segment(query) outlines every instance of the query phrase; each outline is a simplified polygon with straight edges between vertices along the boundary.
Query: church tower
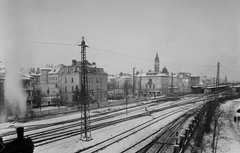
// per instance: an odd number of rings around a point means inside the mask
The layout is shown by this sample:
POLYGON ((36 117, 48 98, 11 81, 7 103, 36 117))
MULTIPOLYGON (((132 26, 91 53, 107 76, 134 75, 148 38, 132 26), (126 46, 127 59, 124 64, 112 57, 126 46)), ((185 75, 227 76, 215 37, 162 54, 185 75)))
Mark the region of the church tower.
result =
POLYGON ((158 55, 158 53, 156 53, 156 55, 154 63, 154 70, 155 72, 159 72, 160 67, 160 63, 158 55))

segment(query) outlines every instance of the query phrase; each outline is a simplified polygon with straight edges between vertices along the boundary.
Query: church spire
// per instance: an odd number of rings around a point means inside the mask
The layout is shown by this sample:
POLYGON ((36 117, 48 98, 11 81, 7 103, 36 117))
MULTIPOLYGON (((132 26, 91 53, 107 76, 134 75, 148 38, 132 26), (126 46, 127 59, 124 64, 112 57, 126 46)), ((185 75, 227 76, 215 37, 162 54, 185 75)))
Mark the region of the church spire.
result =
POLYGON ((156 55, 154 63, 154 70, 155 72, 159 72, 160 67, 160 63, 158 55, 158 53, 156 53, 156 55))

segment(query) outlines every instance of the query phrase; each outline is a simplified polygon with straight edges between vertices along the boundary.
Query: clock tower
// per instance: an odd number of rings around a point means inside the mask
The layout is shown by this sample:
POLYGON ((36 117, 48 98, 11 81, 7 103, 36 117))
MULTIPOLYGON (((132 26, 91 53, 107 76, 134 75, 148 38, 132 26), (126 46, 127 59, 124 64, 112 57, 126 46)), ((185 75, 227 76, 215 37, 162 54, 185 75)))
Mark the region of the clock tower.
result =
POLYGON ((158 53, 156 53, 156 55, 154 63, 154 70, 155 72, 159 72, 160 67, 160 63, 158 55, 158 53))

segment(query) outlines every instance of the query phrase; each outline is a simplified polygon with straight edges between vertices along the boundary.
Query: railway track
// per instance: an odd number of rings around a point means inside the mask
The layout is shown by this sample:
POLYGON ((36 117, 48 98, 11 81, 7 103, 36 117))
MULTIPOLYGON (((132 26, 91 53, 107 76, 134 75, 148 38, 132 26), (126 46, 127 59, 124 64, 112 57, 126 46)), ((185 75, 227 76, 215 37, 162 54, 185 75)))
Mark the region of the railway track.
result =
MULTIPOLYGON (((98 152, 113 144, 118 142, 138 132, 139 132, 144 129, 166 118, 174 114, 182 111, 182 108, 175 110, 174 111, 170 110, 167 112, 158 116, 153 120, 148 121, 141 124, 132 128, 117 135, 101 142, 92 146, 82 149, 76 152, 77 153, 81 153, 79 152, 86 153, 90 153, 98 152)), ((191 108, 195 108, 194 109, 197 107, 189 106, 188 105, 187 109, 191 108)), ((159 130, 161 130, 167 127, 167 126, 164 127, 159 130)))
MULTIPOLYGON (((80 123, 75 123, 73 124, 72 124, 56 128, 43 131, 35 133, 28 134, 25 136, 32 138, 33 142, 34 140, 35 147, 41 146, 47 144, 57 141, 74 136, 79 135, 82 131, 79 130, 80 123)), ((98 124, 92 126, 92 130, 95 130, 103 128, 108 126, 127 121, 131 120, 148 115, 148 113, 144 113, 136 115, 129 117, 102 123, 98 124)), ((110 115, 108 116, 102 117, 95 119, 92 120, 92 124, 93 123, 96 121, 108 119, 112 117, 115 117, 124 113, 118 112, 120 113, 110 115)), ((153 112, 153 113, 166 110, 180 105, 170 105, 172 106, 167 106, 163 108, 157 109, 151 112, 153 112)), ((41 126, 37 128, 30 128, 25 131, 32 132, 33 132, 38 129, 43 128, 50 127, 48 126, 41 126)), ((79 121, 79 119, 75 119, 70 121, 65 122, 65 124, 68 123, 79 121)), ((61 123, 50 124, 53 126, 64 124, 63 122, 59 122, 61 123)), ((10 139, 6 141, 10 141, 13 139, 10 139)), ((155 106, 156 104, 152 105, 150 106, 155 106)))
POLYGON ((174 139, 172 139, 175 135, 176 133, 188 119, 191 116, 188 114, 184 114, 184 115, 177 119, 173 122, 165 127, 164 128, 162 132, 151 142, 138 151, 136 152, 139 153, 158 153, 166 151, 170 144, 171 147, 172 146, 174 145, 174 142, 171 141, 174 139))
MULTIPOLYGON (((30 136, 34 142, 35 146, 36 147, 37 147, 51 143, 57 141, 64 139, 69 138, 73 136, 79 135, 82 132, 84 132, 79 130, 80 123, 79 126, 73 129, 69 130, 68 130, 65 132, 63 132, 59 131, 58 134, 54 133, 48 132, 48 134, 44 133, 30 136), (41 137, 41 135, 44 135, 44 137, 41 137)), ((107 127, 113 125, 131 120, 139 118, 144 116, 149 115, 147 111, 146 113, 144 113, 133 116, 112 121, 108 122, 100 123, 101 124, 92 125, 91 129, 92 131, 107 127)), ((182 111, 182 109, 178 109, 177 111, 170 111, 171 115, 177 112, 182 111)), ((147 123, 143 123, 142 125, 144 125, 152 121, 148 121, 147 123)), ((160 121, 158 120, 153 123, 160 121)), ((165 116, 166 116, 166 114, 162 114, 165 116)), ((147 127, 146 125, 145 129, 147 127)), ((158 110, 161 111, 163 110, 158 110)), ((167 111, 166 109, 165 111, 167 111)), ((185 107, 186 109, 186 106, 185 107)))
MULTIPOLYGON (((80 118, 81 117, 73 119, 72 119, 65 121, 58 122, 54 123, 45 124, 41 125, 37 125, 29 126, 29 127, 25 129, 25 132, 33 131, 36 130, 50 127, 59 125, 71 123, 75 122, 79 122, 80 118)), ((122 111, 122 108, 121 110, 117 110, 113 112, 102 113, 96 114, 91 116, 92 120, 90 121, 93 122, 106 119, 113 118, 117 116, 125 114, 125 110, 124 112, 119 112, 117 111, 122 111), (98 117, 103 115, 107 115, 106 116, 100 117, 98 117), (108 115, 109 114, 111 115, 108 115)), ((157 105, 156 104, 156 103, 154 104, 148 104, 136 106, 132 107, 135 109, 129 110, 129 112, 132 112, 140 110, 147 106, 149 107, 157 105), (138 108, 135 108, 136 107, 138 108)), ((13 132, 9 132, 1 134, 0 137, 4 137, 17 134, 16 133, 16 131, 11 131, 13 132)), ((73 124, 72 124, 73 126, 75 125, 73 124)))
MULTIPOLYGON (((154 140, 152 140, 146 145, 137 151, 134 152, 141 153, 145 153, 150 151, 151 153, 154 148, 156 150, 157 147, 153 145, 157 145, 161 144, 161 148, 158 150, 161 152, 160 150, 162 150, 165 146, 165 145, 169 144, 168 142, 169 136, 167 135, 171 132, 172 134, 179 129, 184 122, 191 116, 189 113, 185 113, 178 118, 174 120, 168 124, 158 130, 150 135, 146 137, 140 141, 136 143, 130 147, 121 152, 122 153, 131 152, 131 149, 136 148, 140 148, 137 146, 141 146, 141 144, 150 139, 152 138, 150 137, 155 137, 154 140), (167 139, 167 140, 163 141, 159 141, 160 139, 164 139, 164 137, 167 138, 167 139)), ((196 109, 196 107, 192 107, 193 110, 196 109)))
MULTIPOLYGON (((55 126, 60 125, 71 123, 73 123, 71 126, 74 126, 78 124, 76 123, 74 125, 74 121, 75 122, 79 122, 80 118, 74 118, 76 119, 72 119, 65 121, 58 122, 54 123, 39 125, 28 126, 28 128, 25 128, 25 132, 33 131, 36 130, 51 127, 55 126)), ((93 122, 99 121, 101 120, 113 118, 120 115, 124 115, 126 111, 120 112, 117 111, 121 111, 123 110, 118 110, 113 112, 102 113, 90 116, 92 117, 90 118, 94 118, 90 121, 93 122), (100 117, 98 117, 103 115, 107 115, 106 116, 100 117)), ((158 103, 155 102, 157 101, 153 101, 153 104, 149 104, 134 106, 132 110, 128 110, 129 113, 140 110, 146 107, 150 107, 162 104, 162 102, 158 103), (135 108, 136 107, 138 108, 135 108)), ((4 137, 14 135, 16 134, 16 131, 11 131, 13 132, 9 132, 1 134, 0 137, 4 137)), ((173 105, 168 104, 167 106, 162 109, 162 110, 167 109, 173 106, 173 105)), ((65 127, 69 127, 68 125, 64 126, 61 128, 65 127)), ((181 101, 177 103, 174 105, 179 105, 177 104, 181 102, 181 101)))

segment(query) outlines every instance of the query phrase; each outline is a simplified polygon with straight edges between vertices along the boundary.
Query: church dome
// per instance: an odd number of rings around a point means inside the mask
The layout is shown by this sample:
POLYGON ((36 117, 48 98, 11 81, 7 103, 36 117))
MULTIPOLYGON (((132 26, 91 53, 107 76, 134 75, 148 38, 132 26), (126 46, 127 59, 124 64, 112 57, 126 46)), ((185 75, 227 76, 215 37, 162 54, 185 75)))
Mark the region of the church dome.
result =
POLYGON ((162 73, 164 73, 168 74, 168 71, 166 67, 164 66, 163 70, 162 68, 162 73))

